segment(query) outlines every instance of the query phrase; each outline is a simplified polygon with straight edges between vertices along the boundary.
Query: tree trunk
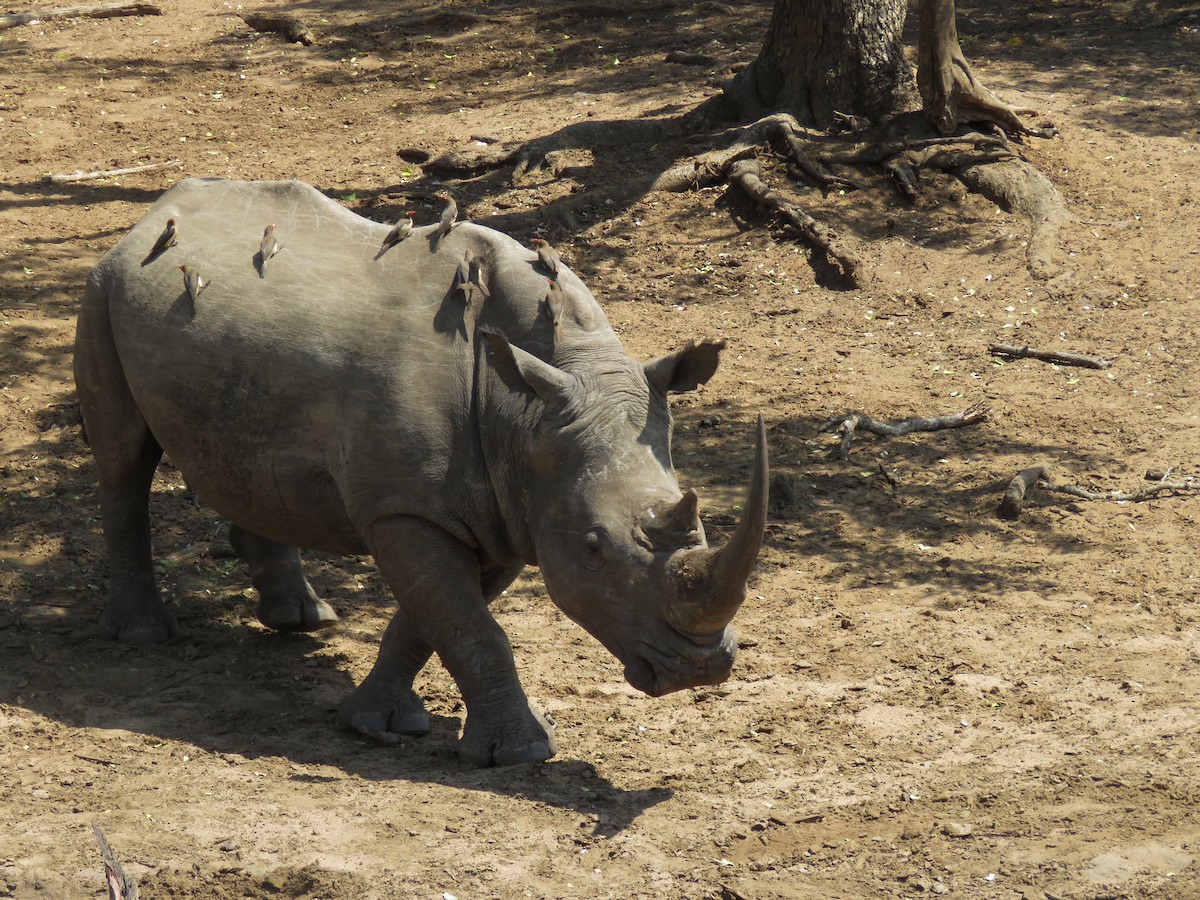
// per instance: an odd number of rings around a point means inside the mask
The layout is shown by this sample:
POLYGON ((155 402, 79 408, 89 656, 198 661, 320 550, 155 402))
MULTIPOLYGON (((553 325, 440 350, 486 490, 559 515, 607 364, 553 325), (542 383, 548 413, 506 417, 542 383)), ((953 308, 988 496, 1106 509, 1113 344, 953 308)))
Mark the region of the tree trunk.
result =
POLYGON ((826 130, 833 122, 835 112, 876 119, 890 115, 908 106, 914 95, 912 71, 903 53, 902 29, 907 10, 907 0, 776 0, 773 15, 759 56, 725 91, 742 119, 751 119, 770 112, 790 111, 800 122, 826 130))

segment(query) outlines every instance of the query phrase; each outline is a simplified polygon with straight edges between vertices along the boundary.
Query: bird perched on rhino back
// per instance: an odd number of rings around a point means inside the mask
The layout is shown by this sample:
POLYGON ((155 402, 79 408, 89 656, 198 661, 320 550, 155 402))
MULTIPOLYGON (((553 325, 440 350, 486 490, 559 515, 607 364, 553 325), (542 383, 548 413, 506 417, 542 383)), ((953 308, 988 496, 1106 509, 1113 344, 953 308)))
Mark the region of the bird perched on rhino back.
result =
POLYGON ((449 233, 456 223, 458 212, 457 204, 453 197, 446 191, 442 191, 436 195, 441 199, 446 200, 446 204, 440 218, 436 234, 436 240, 440 243, 442 237, 449 233))
POLYGON ((472 301, 475 289, 486 299, 490 297, 490 291, 486 285, 483 273, 483 262, 481 258, 469 250, 457 267, 452 290, 462 292, 467 303, 472 301))
POLYGON ((561 336, 561 326, 562 318, 566 305, 565 295, 561 287, 556 280, 548 279, 549 291, 543 302, 543 308, 553 325, 554 334, 556 339, 561 336))
POLYGON ((209 282, 203 278, 195 267, 186 264, 177 266, 183 274, 185 289, 193 304, 195 304, 203 290, 209 286, 209 282))
POLYGON ((407 211, 401 219, 397 221, 385 237, 382 242, 379 250, 373 259, 377 261, 392 247, 400 243, 410 235, 414 227, 413 220, 416 211, 407 211))
POLYGON ((144 267, 154 260, 168 249, 176 245, 178 236, 177 226, 175 218, 168 218, 166 225, 146 256, 141 262, 141 266, 144 267))
POLYGON ((267 264, 282 248, 275 235, 275 224, 270 224, 265 227, 256 259, 259 276, 265 278, 267 264))
POLYGON ((533 242, 536 248, 539 263, 553 281, 557 279, 561 262, 561 257, 555 248, 548 242, 541 238, 534 238, 533 242))

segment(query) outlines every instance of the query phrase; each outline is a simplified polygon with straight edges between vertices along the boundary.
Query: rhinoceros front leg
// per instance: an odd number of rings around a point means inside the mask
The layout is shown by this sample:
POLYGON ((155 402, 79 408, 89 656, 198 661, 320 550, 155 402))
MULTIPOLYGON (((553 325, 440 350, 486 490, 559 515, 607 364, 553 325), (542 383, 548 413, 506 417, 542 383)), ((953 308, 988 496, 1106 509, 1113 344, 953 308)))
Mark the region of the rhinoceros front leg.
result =
POLYGON ((384 637, 376 666, 343 708, 342 721, 376 737, 406 725, 418 733, 428 728, 423 706, 412 690, 412 679, 435 650, 459 687, 468 711, 459 746, 460 757, 477 766, 500 765, 548 760, 556 751, 552 724, 531 704, 520 683, 508 639, 486 606, 521 570, 517 566, 483 577, 474 551, 435 525, 417 518, 400 517, 373 525, 367 541, 400 606, 384 637))
POLYGON ((85 426, 97 468, 99 502, 109 566, 109 597, 99 623, 115 638, 136 645, 157 645, 180 633, 177 621, 162 600, 153 573, 150 520, 148 511, 150 487, 163 450, 150 431, 130 391, 114 346, 106 308, 87 302, 80 313, 75 359, 75 377, 85 426))
POLYGON ((282 631, 314 631, 336 624, 338 616, 331 606, 315 594, 304 574, 298 549, 256 535, 235 524, 230 524, 229 539, 234 550, 249 566, 251 580, 260 597, 256 616, 265 627, 282 631))
MULTIPOLYGON (((398 743, 403 736, 425 735, 429 729, 429 721, 423 702, 413 689, 414 679, 432 655, 434 649, 420 635, 416 627, 401 607, 394 616, 384 633, 377 662, 367 677, 341 707, 339 718, 343 725, 385 743, 398 743)), ((483 577, 481 589, 485 602, 490 603, 508 587, 524 567, 524 563, 503 569, 494 570, 483 577)))

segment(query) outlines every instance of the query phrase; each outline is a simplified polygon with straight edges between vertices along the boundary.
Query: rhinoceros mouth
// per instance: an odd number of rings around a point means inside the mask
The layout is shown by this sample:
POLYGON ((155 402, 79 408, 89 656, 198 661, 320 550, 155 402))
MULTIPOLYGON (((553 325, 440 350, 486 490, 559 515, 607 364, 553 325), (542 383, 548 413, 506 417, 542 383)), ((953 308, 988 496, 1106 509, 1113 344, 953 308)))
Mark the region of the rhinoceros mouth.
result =
POLYGON ((712 643, 700 643, 670 628, 670 636, 653 646, 639 640, 625 664, 624 676, 632 687, 652 697, 656 697, 687 688, 721 683, 729 678, 736 653, 736 642, 728 629, 713 636, 712 643))

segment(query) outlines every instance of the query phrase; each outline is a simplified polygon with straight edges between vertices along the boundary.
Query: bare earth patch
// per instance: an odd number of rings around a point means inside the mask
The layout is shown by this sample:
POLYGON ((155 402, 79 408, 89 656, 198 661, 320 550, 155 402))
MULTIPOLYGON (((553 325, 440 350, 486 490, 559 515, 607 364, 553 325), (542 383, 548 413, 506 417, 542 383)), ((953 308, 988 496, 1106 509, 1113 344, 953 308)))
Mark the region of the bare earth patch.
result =
MULTIPOLYGON (((545 765, 468 770, 452 754, 463 711, 452 682, 435 661, 419 679, 434 725, 429 737, 383 748, 336 729, 336 706, 371 666, 392 604, 369 560, 307 556, 313 585, 337 607, 343 623, 320 636, 272 635, 256 625, 245 567, 228 553, 222 522, 192 502, 177 471, 161 468, 153 503, 161 577, 187 636, 165 647, 138 651, 103 640, 96 623, 106 580, 90 456, 81 438, 70 371, 75 312, 87 271, 176 177, 302 178, 368 217, 436 219, 435 183, 413 159, 538 138, 577 121, 677 114, 704 99, 757 49, 770 11, 766 3, 290 4, 317 39, 310 47, 251 31, 234 6, 176 0, 158 17, 50 21, 0 31, 0 898, 94 898, 105 890, 94 820, 147 898, 599 897, 756 898, 915 896, 1066 898, 1200 896, 1200 632, 1195 494, 1111 504, 1031 491, 1019 520, 996 512, 1011 477, 1035 464, 1086 490, 1138 492, 1147 473, 1200 471, 1200 268, 1196 224, 1200 190, 1200 18, 1193 3, 960 3, 959 32, 977 75, 1005 99, 1048 116, 1060 137, 1026 142, 1021 152, 1056 184, 1069 214, 1050 249, 1057 275, 1030 273, 1028 223, 935 171, 913 207, 881 181, 852 196, 799 189, 805 208, 861 244, 867 289, 856 290, 731 188, 712 188, 539 215, 546 204, 640 171, 668 171, 673 149, 572 151, 514 186, 498 171, 451 184, 463 210, 527 240, 540 231, 587 281, 634 355, 647 359, 701 335, 728 339, 721 370, 704 389, 677 399, 676 467, 710 512, 740 501, 757 413, 765 413, 778 484, 759 570, 738 622, 742 654, 728 684, 651 700, 626 687, 616 660, 555 610, 532 571, 496 605, 529 692, 558 722, 559 757, 545 765), (885 437, 859 432, 845 462, 821 423, 849 409, 886 421, 951 414, 983 402, 989 416, 970 427, 885 437), (1089 354, 1114 361, 1102 371, 989 355, 991 343, 1089 354), (90 181, 44 184, 42 176, 177 160, 179 166, 90 181)), ((733 521, 712 513, 705 526, 719 542, 733 521)))

